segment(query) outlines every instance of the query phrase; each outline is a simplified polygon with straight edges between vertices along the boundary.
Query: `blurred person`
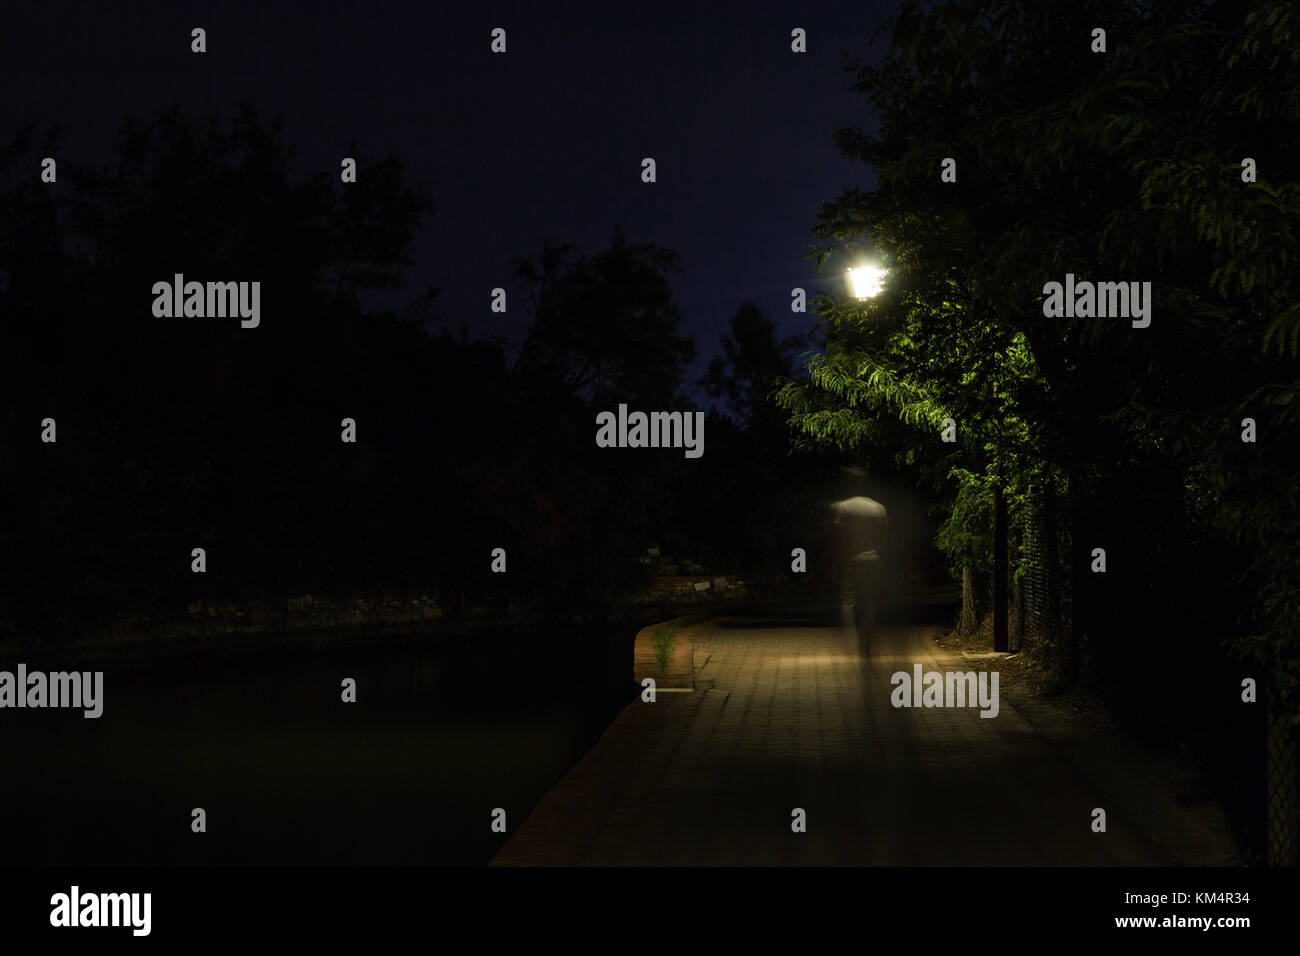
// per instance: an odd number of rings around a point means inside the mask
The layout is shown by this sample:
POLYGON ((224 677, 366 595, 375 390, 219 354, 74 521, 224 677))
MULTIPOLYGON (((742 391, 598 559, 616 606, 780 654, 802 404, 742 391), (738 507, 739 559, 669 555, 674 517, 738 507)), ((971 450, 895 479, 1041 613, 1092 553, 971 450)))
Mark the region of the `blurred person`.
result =
POLYGON ((844 477, 842 492, 846 497, 832 503, 840 566, 842 626, 866 640, 874 629, 880 597, 882 574, 882 553, 888 528, 887 511, 883 504, 867 496, 869 471, 863 466, 846 466, 840 469, 844 477))

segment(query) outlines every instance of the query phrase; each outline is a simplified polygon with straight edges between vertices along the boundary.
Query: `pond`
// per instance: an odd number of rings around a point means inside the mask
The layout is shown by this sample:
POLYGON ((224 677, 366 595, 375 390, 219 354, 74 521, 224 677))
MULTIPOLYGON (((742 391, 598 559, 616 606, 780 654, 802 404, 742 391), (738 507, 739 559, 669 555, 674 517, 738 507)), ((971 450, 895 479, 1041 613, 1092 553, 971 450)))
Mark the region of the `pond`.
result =
MULTIPOLYGON (((541 633, 499 632, 313 649, 309 646, 229 659, 197 657, 118 672, 105 664, 103 716, 87 720, 76 710, 0 710, 0 746, 6 771, 0 775, 0 808, 7 823, 0 863, 9 864, 485 864, 509 836, 491 830, 493 810, 503 808, 512 833, 545 792, 580 758, 637 690, 632 678, 633 623, 541 633), (342 680, 356 679, 356 703, 342 702, 342 680), (193 809, 206 812, 206 832, 192 832, 193 809)), ((59 660, 26 660, 29 669, 61 669, 59 660)))

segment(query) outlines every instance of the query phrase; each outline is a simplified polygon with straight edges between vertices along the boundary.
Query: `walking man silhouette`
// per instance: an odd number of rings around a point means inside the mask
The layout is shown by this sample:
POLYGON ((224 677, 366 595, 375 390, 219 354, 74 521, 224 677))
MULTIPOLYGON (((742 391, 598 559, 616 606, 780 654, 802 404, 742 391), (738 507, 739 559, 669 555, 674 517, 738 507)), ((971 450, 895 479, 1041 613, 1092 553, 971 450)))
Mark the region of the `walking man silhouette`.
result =
POLYGON ((843 625, 849 631, 855 631, 863 639, 869 638, 874 628, 880 594, 882 551, 888 526, 887 510, 881 503, 865 495, 869 473, 863 466, 846 466, 840 470, 845 476, 844 491, 848 496, 832 503, 841 563, 841 606, 843 625))

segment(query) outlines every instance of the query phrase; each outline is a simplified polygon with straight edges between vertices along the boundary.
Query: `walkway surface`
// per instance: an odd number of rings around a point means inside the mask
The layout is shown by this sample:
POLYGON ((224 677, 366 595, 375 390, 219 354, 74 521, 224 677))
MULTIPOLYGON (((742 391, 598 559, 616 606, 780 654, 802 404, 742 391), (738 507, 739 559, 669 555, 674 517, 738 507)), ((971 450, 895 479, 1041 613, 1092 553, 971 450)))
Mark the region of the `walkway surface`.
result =
POLYGON ((656 703, 633 702, 616 719, 591 751, 547 794, 492 861, 495 865, 1161 865, 1169 862, 1127 822, 1125 812, 1002 699, 999 714, 990 720, 973 708, 894 708, 891 675, 920 663, 925 671, 968 670, 932 643, 933 628, 898 626, 881 628, 866 647, 841 629, 812 616, 723 620, 706 626, 695 642, 695 693, 660 694, 656 703), (1093 807, 1107 810, 1107 833, 1093 833, 1091 825, 1093 807), (807 832, 791 832, 792 810, 806 811, 807 832))

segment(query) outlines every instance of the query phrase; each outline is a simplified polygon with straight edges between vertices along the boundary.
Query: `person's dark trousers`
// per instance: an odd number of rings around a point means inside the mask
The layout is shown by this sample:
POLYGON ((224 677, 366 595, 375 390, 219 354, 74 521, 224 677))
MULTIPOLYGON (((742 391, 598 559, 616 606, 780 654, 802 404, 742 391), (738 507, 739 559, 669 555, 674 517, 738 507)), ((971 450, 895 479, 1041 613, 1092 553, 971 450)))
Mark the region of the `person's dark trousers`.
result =
POLYGON ((879 560, 849 559, 844 564, 841 585, 841 602, 843 627, 864 639, 869 638, 874 630, 878 600, 877 589, 879 573, 879 560))

